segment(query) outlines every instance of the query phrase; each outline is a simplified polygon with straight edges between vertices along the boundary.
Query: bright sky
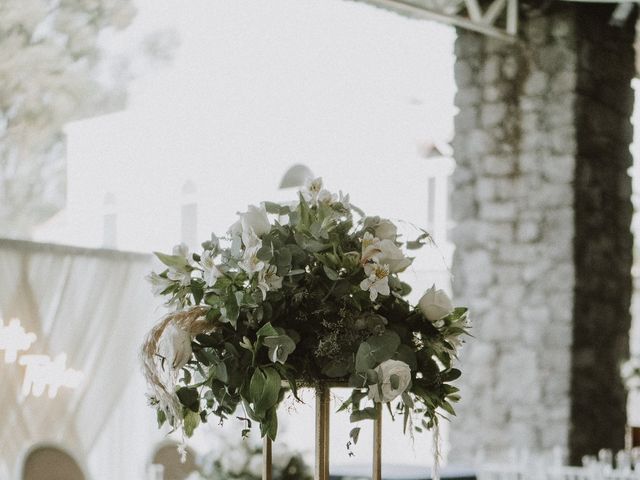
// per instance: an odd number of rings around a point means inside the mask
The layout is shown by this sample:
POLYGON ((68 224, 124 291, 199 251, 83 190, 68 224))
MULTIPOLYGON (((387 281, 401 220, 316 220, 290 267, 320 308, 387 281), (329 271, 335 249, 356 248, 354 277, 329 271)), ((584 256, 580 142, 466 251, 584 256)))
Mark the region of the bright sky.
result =
POLYGON ((139 79, 131 86, 130 107, 124 112, 75 123, 68 127, 68 208, 65 228, 43 230, 38 238, 99 247, 101 240, 104 194, 111 191, 117 198, 119 248, 144 251, 168 248, 179 240, 180 189, 187 179, 196 183, 200 209, 199 238, 206 238, 211 230, 224 231, 233 221, 237 211, 265 199, 290 199, 294 192, 276 191, 283 173, 294 163, 304 163, 332 189, 351 193, 352 201, 368 212, 411 221, 423 226, 426 220, 425 182, 433 167, 418 151, 430 139, 445 141, 451 138, 453 111, 453 30, 441 25, 409 19, 359 3, 339 0, 190 0, 138 0, 140 11, 134 26, 124 35, 106 39, 110 51, 134 51, 147 33, 173 28, 180 40, 172 64, 146 72, 137 64, 139 79))
MULTIPOLYGON (((211 231, 222 233, 247 204, 269 199, 289 200, 294 193, 276 190, 287 168, 301 162, 324 179, 328 189, 350 192, 352 201, 369 213, 426 224, 426 181, 436 168, 419 151, 428 140, 448 141, 452 136, 454 108, 453 51, 454 31, 449 27, 405 18, 357 2, 333 0, 138 0, 139 14, 133 26, 123 35, 104 39, 110 52, 135 52, 147 33, 173 28, 180 41, 172 63, 152 70, 141 60, 134 64, 139 78, 132 84, 129 107, 123 112, 75 123, 68 127, 68 206, 64 217, 40 230, 37 239, 100 247, 105 193, 110 192, 117 198, 118 248, 143 251, 166 250, 180 241, 181 187, 188 179, 196 184, 199 209, 199 238, 206 239, 211 231)), ((430 464, 429 439, 417 438, 414 450, 409 440, 396 433, 395 441, 385 443, 385 458, 393 463, 430 464)), ((351 426, 345 418, 335 421, 332 457, 338 462, 348 461, 344 447, 351 426)), ((311 435, 299 438, 299 430, 289 425, 284 440, 308 450, 313 447, 311 435)), ((370 448, 365 432, 357 461, 366 463, 370 448)), ((301 415, 312 423, 311 410, 301 415)), ((400 430, 398 422, 388 429, 400 430)))

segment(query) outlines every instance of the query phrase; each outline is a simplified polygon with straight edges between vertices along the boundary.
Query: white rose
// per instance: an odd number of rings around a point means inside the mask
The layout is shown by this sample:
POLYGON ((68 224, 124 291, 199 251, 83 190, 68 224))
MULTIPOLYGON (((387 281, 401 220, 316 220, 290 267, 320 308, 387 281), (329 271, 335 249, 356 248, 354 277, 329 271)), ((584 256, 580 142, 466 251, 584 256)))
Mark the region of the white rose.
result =
POLYGON ((404 254, 394 242, 388 239, 383 239, 378 244, 380 252, 377 256, 378 262, 389 266, 390 272, 395 273, 404 271, 413 261, 409 258, 405 257, 404 254))
POLYGON ((378 376, 378 384, 369 386, 368 398, 381 403, 386 403, 391 401, 403 393, 408 387, 411 381, 411 371, 409 366, 402 361, 390 359, 380 364, 375 370, 378 376), (392 375, 396 377, 397 384, 397 388, 393 388, 391 379, 392 375))
POLYGON ((252 230, 257 236, 261 236, 267 233, 272 229, 265 209, 263 206, 257 207, 253 205, 249 205, 247 212, 239 213, 243 232, 244 233, 252 230))
POLYGON ((317 202, 320 203, 326 203, 330 205, 336 202, 337 200, 337 196, 329 191, 325 189, 321 189, 317 196, 317 202))
POLYGON ((442 290, 436 290, 435 285, 428 289, 419 301, 419 307, 422 312, 429 321, 435 322, 450 314, 454 309, 451 301, 447 294, 442 290))
POLYGON ((154 296, 159 296, 167 288, 173 284, 173 283, 170 279, 162 277, 156 273, 152 272, 144 278, 152 285, 152 291, 154 296))
POLYGON ((158 354, 165 358, 171 368, 175 370, 179 370, 188 362, 191 357, 192 352, 191 343, 191 337, 189 333, 174 324, 170 324, 163 332, 159 341, 158 348, 158 354))
POLYGON ((377 226, 375 228, 374 233, 376 237, 382 240, 386 239, 388 240, 395 241, 397 237, 397 227, 389 220, 385 219, 381 219, 377 226))

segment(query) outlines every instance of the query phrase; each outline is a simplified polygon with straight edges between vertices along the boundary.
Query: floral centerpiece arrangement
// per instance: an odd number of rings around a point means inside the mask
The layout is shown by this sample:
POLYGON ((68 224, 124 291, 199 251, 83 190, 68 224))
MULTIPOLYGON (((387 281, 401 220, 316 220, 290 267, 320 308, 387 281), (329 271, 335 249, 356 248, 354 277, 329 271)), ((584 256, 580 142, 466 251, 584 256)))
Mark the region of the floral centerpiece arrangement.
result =
MULTIPOLYGON (((220 438, 222 445, 199 461, 202 466, 199 472, 192 475, 186 480, 262 480, 263 447, 252 442, 240 441, 236 439, 220 438)), ((301 453, 294 450, 285 445, 273 458, 273 480, 313 480, 312 472, 310 466, 306 464, 301 453)))
MULTIPOLYGON (((148 276, 156 294, 165 296, 172 311, 150 331, 143 348, 144 371, 151 388, 150 401, 157 409, 159 424, 166 422, 188 435, 213 415, 222 421, 234 415, 246 423, 243 435, 257 422, 262 435, 275 440, 278 428, 278 408, 288 390, 297 398, 297 389, 327 381, 342 382, 354 389, 340 409, 349 410, 352 423, 375 417, 373 402, 389 404, 403 417, 405 430, 421 430, 436 426, 441 412, 454 413, 452 403, 458 400, 458 389, 450 383, 462 373, 452 365, 461 338, 467 331, 467 309, 454 307, 444 291, 431 287, 414 307, 406 299, 411 289, 399 276, 413 261, 401 248, 418 249, 431 239, 425 231, 414 241, 402 243, 395 224, 386 219, 362 215, 341 192, 339 196, 323 189, 320 178, 308 183, 293 204, 264 203, 260 207, 250 206, 230 228, 226 237, 212 236, 201 252, 190 254, 184 246, 176 247, 171 255, 156 253, 166 270, 148 276)), ((352 443, 357 441, 359 428, 351 430, 352 443)))

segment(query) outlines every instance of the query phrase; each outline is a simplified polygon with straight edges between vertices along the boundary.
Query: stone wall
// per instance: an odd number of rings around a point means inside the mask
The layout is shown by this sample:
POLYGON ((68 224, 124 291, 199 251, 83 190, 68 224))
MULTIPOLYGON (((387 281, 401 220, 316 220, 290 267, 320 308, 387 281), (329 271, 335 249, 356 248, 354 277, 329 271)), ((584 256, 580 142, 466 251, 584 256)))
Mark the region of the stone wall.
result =
MULTIPOLYGON (((577 439, 590 435, 600 446, 617 446, 622 439, 620 416, 606 413, 618 409, 621 396, 613 362, 625 349, 606 354, 613 343, 620 346, 628 333, 630 269, 628 162, 630 78, 623 53, 611 56, 623 66, 614 83, 597 95, 588 89, 607 79, 599 77, 607 50, 601 54, 586 34, 591 29, 598 39, 611 29, 595 29, 607 23, 611 7, 567 6, 528 17, 522 24, 522 43, 511 45, 460 29, 456 45, 456 104, 460 110, 455 122, 454 155, 458 166, 452 181, 452 214, 457 225, 451 233, 456 246, 453 287, 457 302, 471 306, 474 338, 461 355, 465 374, 461 384, 463 399, 451 431, 452 462, 471 462, 479 449, 492 458, 503 456, 514 446, 541 452, 559 446, 578 452, 588 448, 577 439), (598 406, 610 402, 599 417, 609 424, 609 434, 604 437, 598 429, 571 428, 572 420, 586 423, 583 395, 592 395, 595 388, 600 390, 598 406), (593 371, 593 355, 607 357, 596 380, 582 383, 593 371), (580 330, 598 324, 607 326, 584 337, 580 330), (600 348, 594 336, 601 332, 607 337, 600 348), (577 357, 588 363, 581 367, 571 367, 577 357), (590 144, 603 137, 598 145, 611 147, 605 151, 590 144)), ((611 35, 606 48, 628 47, 628 38, 611 35)))

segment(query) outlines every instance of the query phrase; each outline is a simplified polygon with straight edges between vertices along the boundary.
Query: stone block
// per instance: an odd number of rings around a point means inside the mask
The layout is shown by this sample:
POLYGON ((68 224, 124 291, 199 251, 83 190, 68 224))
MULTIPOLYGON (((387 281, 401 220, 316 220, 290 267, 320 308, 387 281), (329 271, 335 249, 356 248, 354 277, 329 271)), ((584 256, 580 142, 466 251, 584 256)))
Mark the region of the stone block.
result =
POLYGON ((575 170, 575 157, 572 155, 546 155, 542 158, 541 167, 542 173, 545 179, 552 183, 560 183, 564 184, 572 182, 574 180, 575 170))
POLYGON ((469 220, 464 222, 459 223, 449 231, 449 236, 452 242, 460 249, 466 249, 478 246, 482 246, 482 242, 478 234, 479 229, 482 224, 480 221, 474 220, 469 220))
POLYGON ((534 112, 532 111, 542 112, 544 109, 545 103, 543 98, 538 96, 534 97, 528 97, 524 96, 520 98, 520 109, 524 112, 534 112))
POLYGON ((526 264, 540 257, 539 253, 541 249, 534 244, 513 244, 502 246, 499 251, 499 260, 504 262, 513 263, 519 263, 526 264))
POLYGON ((479 210, 479 217, 484 220, 499 221, 515 221, 517 218, 517 204, 514 202, 487 202, 480 205, 479 210))
POLYGON ((529 264, 523 267, 522 274, 523 279, 526 284, 530 284, 539 280, 542 279, 544 280, 546 273, 551 267, 550 261, 542 257, 539 261, 529 264))
POLYGON ((496 55, 489 55, 485 60, 481 75, 482 75, 482 81, 486 84, 494 83, 498 80, 500 76, 501 62, 501 58, 496 55))
POLYGON ((526 38, 534 45, 541 45, 545 43, 548 37, 549 23, 547 18, 543 15, 535 16, 530 17, 524 26, 526 38))
POLYGON ((544 332, 544 325, 542 325, 537 322, 525 322, 522 327, 522 338, 526 346, 533 348, 537 348, 542 345, 545 337, 544 332))
POLYGON ((507 106, 502 103, 489 103, 482 105, 480 112, 480 122, 483 127, 488 129, 495 126, 500 124, 505 121, 507 113, 507 106))
POLYGON ((517 224, 516 230, 516 240, 523 243, 534 242, 540 239, 540 234, 541 230, 540 226, 538 222, 530 221, 522 221, 517 224))
POLYGON ((497 176, 504 176, 514 174, 516 170, 516 158, 511 156, 486 155, 482 160, 482 164, 484 172, 490 175, 497 176))
POLYGON ((455 186, 454 190, 453 195, 457 197, 460 194, 455 189, 461 186, 471 183, 475 179, 475 175, 474 171, 470 168, 459 165, 457 165, 452 175, 452 181, 454 186, 455 186))
POLYGON ((467 253, 462 260, 463 264, 463 272, 465 276, 465 284, 471 293, 480 292, 493 283, 494 276, 493 267, 493 261, 489 252, 478 249, 467 253))
POLYGON ((513 55, 507 55, 504 59, 501 70, 504 77, 508 80, 514 80, 517 76, 521 68, 517 57, 513 55))
POLYGON ((576 150, 576 145, 575 128, 573 125, 565 127, 553 129, 548 133, 547 142, 551 147, 552 154, 573 154, 576 150))
POLYGON ((474 335, 480 340, 486 342, 497 342, 500 344, 510 341, 515 341, 519 336, 519 331, 517 323, 517 319, 515 316, 510 318, 499 312, 495 311, 494 312, 484 316, 481 320, 477 319, 474 324, 474 335))
POLYGON ((471 130, 477 126, 478 122, 477 118, 478 116, 476 108, 468 107, 460 110, 454 119, 454 124, 456 131, 461 132, 466 132, 471 130))
POLYGON ((551 92, 557 95, 562 94, 568 94, 575 91, 577 83, 577 73, 573 70, 564 70, 557 73, 551 80, 550 84, 551 92))
POLYGON ((537 191, 532 191, 530 195, 527 199, 528 208, 537 209, 557 208, 567 206, 571 206, 573 201, 573 190, 570 185, 564 184, 553 184, 544 182, 537 191))
POLYGON ((455 97, 455 105, 461 108, 466 108, 470 106, 477 105, 482 101, 482 95, 481 90, 477 87, 470 86, 468 87, 462 88, 457 91, 455 97))
POLYGON ((474 70, 469 63, 461 60, 456 62, 454 66, 454 72, 456 83, 459 90, 469 86, 474 82, 475 74, 474 70))
POLYGON ((491 178, 484 177, 480 177, 475 184, 475 193, 476 197, 479 201, 494 200, 496 197, 496 184, 495 179, 491 178))
POLYGON ((464 358, 476 365, 486 367, 494 366, 497 356, 497 350, 495 345, 488 343, 479 341, 477 342, 474 341, 472 348, 471 347, 464 358))
POLYGON ((534 96, 538 96, 544 94, 549 88, 549 77, 547 73, 543 71, 533 71, 526 80, 524 84, 524 90, 525 94, 534 96))
POLYGON ((467 144, 467 151, 473 154, 475 159, 477 158, 494 152, 496 147, 495 141, 489 133, 481 129, 475 129, 466 134, 467 144))
POLYGON ((474 199, 473 188, 470 184, 462 187, 457 187, 455 194, 455 198, 451 205, 451 214, 454 220, 459 221, 465 220, 471 218, 475 218, 477 215, 477 206, 474 199))
POLYGON ((495 265, 496 279, 497 283, 501 285, 514 285, 521 284, 522 279, 520 266, 506 265, 495 265))

